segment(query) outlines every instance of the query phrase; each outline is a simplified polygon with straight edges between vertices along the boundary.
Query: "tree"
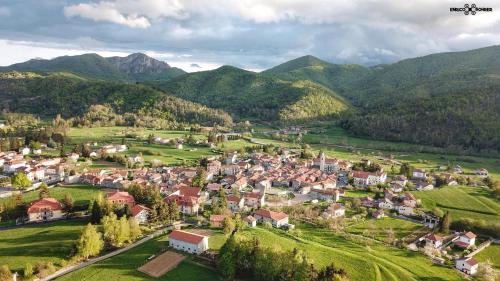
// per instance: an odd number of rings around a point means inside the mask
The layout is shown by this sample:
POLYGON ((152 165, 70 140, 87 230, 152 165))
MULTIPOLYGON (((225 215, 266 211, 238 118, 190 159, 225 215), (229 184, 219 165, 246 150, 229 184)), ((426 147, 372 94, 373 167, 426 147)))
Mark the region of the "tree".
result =
POLYGON ((2 265, 0 268, 0 281, 12 281, 12 274, 8 266, 6 265, 2 265))
POLYGON ((233 256, 235 251, 236 246, 236 242, 234 236, 230 236, 229 238, 219 251, 218 262, 218 267, 224 280, 232 280, 236 273, 236 261, 233 256))
POLYGON ((226 195, 224 189, 221 188, 219 191, 219 194, 217 202, 218 204, 218 208, 223 212, 227 207, 227 202, 226 195))
POLYGON ((42 183, 39 188, 40 189, 39 194, 39 198, 42 199, 42 198, 46 198, 50 197, 50 191, 47 185, 48 184, 42 183))
POLYGON ((142 233, 142 232, 138 223, 135 218, 131 217, 129 218, 130 236, 130 241, 135 241, 142 233))
POLYGON ((84 259, 88 259, 89 257, 96 256, 100 253, 104 246, 104 241, 103 241, 100 233, 98 233, 95 226, 89 223, 84 229, 77 243, 77 255, 84 259))
POLYGON ((71 213, 73 209, 74 205, 74 200, 71 195, 72 194, 65 194, 65 196, 63 200, 64 211, 68 213, 71 213))
POLYGON ((192 184, 192 186, 203 188, 206 182, 207 175, 207 171, 203 168, 199 168, 196 175, 193 179, 192 184))
POLYGON ((450 211, 447 211, 442 218, 440 227, 440 231, 444 233, 448 233, 451 221, 451 216, 449 212, 450 211))
POLYGON ((13 186, 19 189, 32 186, 32 183, 24 173, 20 172, 19 172, 12 176, 11 181, 12 186, 13 186))
POLYGON ((400 174, 403 175, 404 175, 409 178, 412 176, 413 168, 409 163, 403 163, 400 168, 400 174))
POLYGON ((387 237, 386 241, 388 242, 386 243, 392 244, 394 242, 395 238, 395 234, 391 226, 390 228, 386 230, 387 237))
POLYGON ((25 266, 23 273, 24 279, 30 279, 33 275, 33 267, 30 263, 26 263, 25 266))
POLYGON ((232 234, 235 229, 235 223, 233 219, 229 216, 227 216, 224 218, 223 225, 223 230, 225 235, 229 235, 232 234))
POLYGON ((92 203, 91 213, 91 217, 90 220, 92 224, 96 224, 100 223, 102 216, 102 211, 100 206, 96 199, 92 203))
POLYGON ((123 216, 127 218, 131 217, 132 213, 130 206, 127 204, 126 203, 123 209, 123 216))

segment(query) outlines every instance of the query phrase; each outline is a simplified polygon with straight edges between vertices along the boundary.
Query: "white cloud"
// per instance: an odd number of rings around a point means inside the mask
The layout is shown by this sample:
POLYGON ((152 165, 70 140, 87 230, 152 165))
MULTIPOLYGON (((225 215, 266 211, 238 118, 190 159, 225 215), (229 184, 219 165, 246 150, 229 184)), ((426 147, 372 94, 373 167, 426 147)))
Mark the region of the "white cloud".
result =
POLYGON ((165 17, 170 17, 176 19, 181 19, 186 16, 184 12, 182 4, 176 0, 114 0, 110 1, 102 1, 95 3, 82 3, 75 5, 71 5, 64 8, 64 14, 68 17, 80 17, 97 21, 105 21, 128 26, 132 28, 147 28, 151 26, 151 20, 156 20, 165 17))

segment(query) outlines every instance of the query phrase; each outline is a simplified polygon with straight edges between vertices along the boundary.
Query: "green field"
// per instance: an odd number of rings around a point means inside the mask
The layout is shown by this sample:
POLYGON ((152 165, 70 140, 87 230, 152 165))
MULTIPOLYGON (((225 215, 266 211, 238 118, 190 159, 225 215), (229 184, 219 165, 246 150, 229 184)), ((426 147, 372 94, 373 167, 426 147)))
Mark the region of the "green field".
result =
POLYGON ((500 245, 492 243, 491 245, 479 253, 474 256, 474 258, 480 262, 484 262, 488 261, 498 270, 500 270, 500 245))
POLYGON ((464 218, 479 219, 492 222, 500 222, 500 200, 494 198, 489 190, 481 187, 447 187, 431 190, 433 191, 418 191, 412 192, 417 198, 421 200, 424 208, 431 210, 440 209, 443 211, 449 211, 453 219, 460 219, 464 218))
POLYGON ((38 262, 44 262, 51 261, 58 267, 62 261, 69 259, 74 243, 80 235, 82 229, 87 222, 79 220, 77 221, 63 221, 33 226, 28 226, 7 230, 0 230, 0 265, 8 265, 11 270, 18 271, 22 270, 26 263, 30 263, 34 266, 38 262))
POLYGON ((248 236, 254 236, 261 240, 261 246, 276 247, 286 250, 297 248, 306 252, 316 265, 324 266, 332 262, 346 270, 350 280, 375 280, 379 281, 394 280, 462 280, 460 275, 452 269, 435 265, 426 257, 421 254, 381 245, 364 246, 335 235, 330 230, 306 225, 298 225, 302 233, 300 237, 292 236, 284 231, 276 230, 268 230, 261 228, 248 229, 244 234, 248 236))
POLYGON ((394 231, 395 238, 400 239, 423 227, 422 225, 409 221, 389 217, 385 217, 380 219, 370 219, 360 223, 347 227, 346 231, 353 234, 362 235, 366 230, 372 232, 371 235, 373 235, 375 239, 382 241, 386 241, 387 237, 387 232, 390 228, 394 231))
POLYGON ((206 281, 218 280, 218 274, 214 271, 193 263, 191 258, 185 259, 178 267, 159 278, 152 278, 145 274, 138 271, 137 268, 144 264, 151 255, 160 253, 162 249, 168 248, 168 236, 163 236, 152 240, 143 244, 124 253, 61 277, 56 280, 83 280, 90 281, 94 280, 98 281, 107 280, 105 281, 122 280, 132 281, 137 280, 158 280, 181 281, 189 281, 193 280, 206 281))

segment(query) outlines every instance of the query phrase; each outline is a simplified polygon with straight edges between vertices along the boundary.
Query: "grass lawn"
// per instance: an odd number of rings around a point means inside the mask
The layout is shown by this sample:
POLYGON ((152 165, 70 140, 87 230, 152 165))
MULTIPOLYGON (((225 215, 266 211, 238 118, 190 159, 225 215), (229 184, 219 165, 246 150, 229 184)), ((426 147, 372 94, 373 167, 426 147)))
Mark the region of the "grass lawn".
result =
MULTIPOLYGON (((65 195, 69 194, 73 197, 75 204, 75 209, 86 208, 90 202, 100 191, 99 187, 87 185, 74 184, 76 185, 68 185, 57 187, 49 188, 50 196, 59 200, 64 199, 65 195)), ((30 202, 39 198, 39 190, 35 190, 23 194, 23 198, 25 202, 30 202)), ((7 201, 12 199, 10 198, 5 199, 0 199, 0 204, 7 201)))
POLYGON ((500 270, 500 245, 498 244, 492 243, 491 245, 479 253, 474 256, 474 258, 480 262, 484 262, 488 261, 491 262, 494 267, 498 270, 500 270))
POLYGON ((285 250, 296 248, 305 251, 315 264, 321 267, 333 263, 345 269, 348 273, 350 280, 375 280, 379 281, 386 280, 462 280, 460 275, 455 270, 431 264, 430 260, 421 254, 380 245, 364 246, 335 235, 330 230, 306 225, 297 225, 302 232, 300 237, 292 236, 284 231, 276 230, 268 230, 261 228, 248 229, 244 234, 250 236, 254 236, 260 239, 262 245, 270 247, 278 247, 285 250))
POLYGON ((475 219, 480 219, 492 222, 500 222, 500 200, 493 198, 490 191, 487 189, 479 187, 461 187, 447 187, 436 189, 429 191, 418 191, 412 192, 417 198, 421 200, 424 208, 431 210, 440 209, 444 211, 450 211, 452 219, 468 218, 475 219))
POLYGON ((387 230, 392 229, 396 238, 400 239, 404 237, 421 228, 422 228, 422 225, 409 221, 397 219, 389 217, 378 219, 370 219, 365 221, 361 223, 355 224, 347 228, 347 232, 359 235, 363 235, 364 230, 373 231, 374 235, 374 238, 381 241, 385 241, 387 237, 387 230))
POLYGON ((350 190, 346 189, 344 192, 344 196, 347 197, 357 198, 368 197, 373 197, 375 194, 369 191, 365 190, 350 190))
POLYGON ((87 222, 78 220, 80 221, 61 221, 52 223, 33 226, 29 226, 7 230, 0 230, 0 265, 8 265, 12 271, 21 271, 24 267, 26 263, 30 263, 34 266, 38 262, 43 262, 52 261, 57 267, 62 260, 67 260, 72 250, 73 245, 80 235, 82 229, 87 222))
POLYGON ((132 281, 137 280, 158 280, 181 281, 190 281, 192 280, 207 281, 220 280, 216 272, 192 263, 190 257, 178 265, 178 267, 159 278, 152 278, 136 269, 146 262, 148 257, 154 254, 159 254, 161 250, 168 247, 168 235, 151 240, 139 246, 119 255, 92 265, 88 267, 58 278, 57 280, 85 280, 90 281, 94 280, 98 281, 107 280, 105 281, 122 280, 132 281))

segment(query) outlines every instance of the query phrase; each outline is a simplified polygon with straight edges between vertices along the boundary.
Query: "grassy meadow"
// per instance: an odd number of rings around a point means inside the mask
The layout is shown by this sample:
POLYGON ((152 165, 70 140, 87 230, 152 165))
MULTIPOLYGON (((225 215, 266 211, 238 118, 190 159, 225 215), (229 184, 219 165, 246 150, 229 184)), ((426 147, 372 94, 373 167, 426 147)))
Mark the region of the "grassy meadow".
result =
POLYGON ((151 255, 156 254, 160 254, 162 250, 168 248, 168 236, 162 236, 151 240, 119 255, 97 263, 85 268, 63 276, 57 279, 62 281, 67 280, 76 280, 99 281, 104 280, 108 281, 121 280, 133 281, 138 280, 157 280, 180 281, 189 281, 193 280, 206 281, 220 280, 218 274, 213 270, 203 267, 192 262, 192 258, 189 258, 180 263, 178 267, 159 278, 153 278, 137 270, 137 268, 144 264, 151 255))
POLYGON ((50 223, 5 230, 0 230, 0 265, 8 265, 11 270, 16 271, 22 271, 26 263, 30 263, 34 266, 37 262, 53 262, 56 267, 60 266, 63 261, 69 259, 75 242, 80 235, 81 231, 87 222, 80 220, 75 221, 61 221, 50 223))
POLYGON ((500 222, 500 200, 494 198, 488 189, 480 187, 471 187, 461 186, 453 187, 449 186, 429 191, 416 191, 412 192, 417 198, 421 200, 424 208, 431 210, 440 209, 443 211, 450 211, 452 219, 459 219, 463 218, 480 219, 492 222, 500 222))
POLYGON ((423 227, 422 225, 409 221, 389 217, 385 217, 380 219, 369 219, 363 222, 352 225, 347 227, 346 231, 353 234, 362 235, 367 233, 375 239, 382 241, 386 241, 388 234, 387 234, 390 229, 392 229, 395 238, 400 239, 423 227))

